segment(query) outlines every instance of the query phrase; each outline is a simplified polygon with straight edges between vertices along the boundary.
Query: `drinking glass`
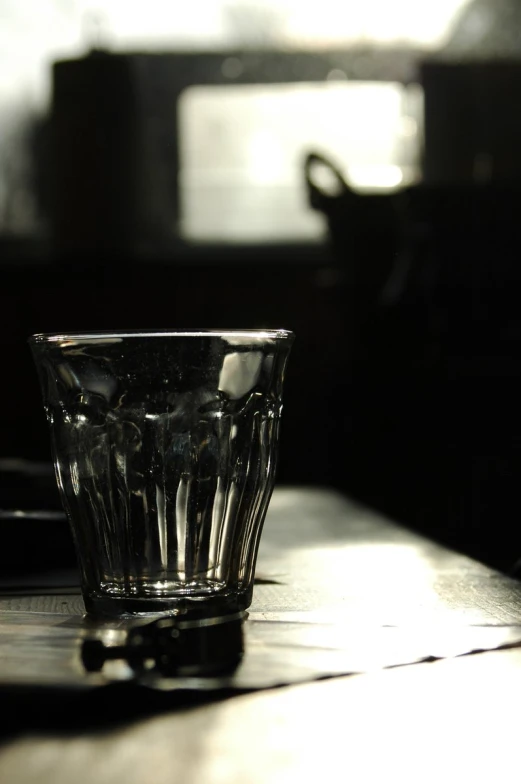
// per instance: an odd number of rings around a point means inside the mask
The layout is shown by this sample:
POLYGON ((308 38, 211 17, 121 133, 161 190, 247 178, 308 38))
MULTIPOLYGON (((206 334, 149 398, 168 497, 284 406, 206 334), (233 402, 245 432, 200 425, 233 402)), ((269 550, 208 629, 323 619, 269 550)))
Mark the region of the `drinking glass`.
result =
POLYGON ((245 610, 251 604, 256 558, 262 527, 274 484, 285 367, 295 335, 287 330, 201 330, 104 332, 33 335, 29 340, 40 382, 50 433, 58 486, 69 520, 81 574, 83 598, 87 612, 113 617, 168 612, 216 615, 245 610))

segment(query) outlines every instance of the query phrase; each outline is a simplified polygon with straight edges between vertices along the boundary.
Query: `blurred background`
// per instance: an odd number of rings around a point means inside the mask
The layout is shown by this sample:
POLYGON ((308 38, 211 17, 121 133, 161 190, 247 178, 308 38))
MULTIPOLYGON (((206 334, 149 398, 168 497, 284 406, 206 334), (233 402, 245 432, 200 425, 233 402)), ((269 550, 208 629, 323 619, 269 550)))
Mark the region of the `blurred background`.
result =
POLYGON ((441 0, 427 4, 409 0, 320 0, 193 0, 189 2, 114 0, 0 0, 0 333, 2 364, 0 392, 0 504, 9 509, 59 506, 48 468, 51 446, 26 337, 35 332, 104 329, 200 327, 286 327, 298 334, 288 369, 278 482, 335 487, 414 529, 512 574, 521 555, 517 490, 520 465, 518 407, 521 393, 519 292, 521 177, 521 4, 515 0, 441 0))

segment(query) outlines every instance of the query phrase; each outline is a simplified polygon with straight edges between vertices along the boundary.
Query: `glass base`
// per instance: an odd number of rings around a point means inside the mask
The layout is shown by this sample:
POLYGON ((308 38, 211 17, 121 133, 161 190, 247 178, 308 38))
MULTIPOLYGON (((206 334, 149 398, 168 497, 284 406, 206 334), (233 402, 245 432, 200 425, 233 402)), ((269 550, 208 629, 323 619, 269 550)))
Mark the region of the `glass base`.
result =
POLYGON ((176 596, 128 596, 114 595, 84 591, 83 596, 86 611, 90 616, 109 618, 121 618, 142 617, 166 614, 184 616, 188 618, 202 618, 215 617, 246 610, 251 605, 253 588, 243 592, 226 592, 210 595, 196 596, 192 595, 176 596))

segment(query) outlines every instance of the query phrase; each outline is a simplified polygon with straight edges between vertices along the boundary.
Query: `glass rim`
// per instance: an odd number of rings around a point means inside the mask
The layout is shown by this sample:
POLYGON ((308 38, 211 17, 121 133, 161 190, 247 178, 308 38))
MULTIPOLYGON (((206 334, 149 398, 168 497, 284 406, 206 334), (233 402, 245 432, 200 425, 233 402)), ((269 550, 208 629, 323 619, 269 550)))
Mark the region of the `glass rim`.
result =
POLYGON ((293 340, 295 336, 292 331, 284 329, 214 329, 208 328, 188 329, 162 329, 151 330, 139 329, 83 332, 79 331, 73 332, 35 333, 28 338, 28 343, 45 343, 62 342, 70 340, 93 341, 107 340, 121 338, 148 338, 161 337, 184 338, 188 337, 227 338, 262 340, 293 340))

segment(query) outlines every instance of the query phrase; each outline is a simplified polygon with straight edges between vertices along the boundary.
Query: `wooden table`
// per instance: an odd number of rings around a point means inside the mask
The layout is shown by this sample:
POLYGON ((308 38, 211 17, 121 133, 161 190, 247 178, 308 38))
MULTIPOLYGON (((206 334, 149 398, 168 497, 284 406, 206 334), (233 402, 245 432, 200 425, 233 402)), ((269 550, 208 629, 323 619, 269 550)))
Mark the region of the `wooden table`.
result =
POLYGON ((516 776, 517 725, 514 719, 521 684, 521 584, 457 553, 451 552, 358 506, 333 491, 319 488, 279 488, 273 496, 262 541, 253 606, 245 624, 246 654, 236 673, 220 679, 161 678, 138 684, 121 670, 89 675, 82 668, 79 651, 87 630, 78 589, 12 587, 0 593, 0 690, 3 742, 0 748, 0 781, 38 784, 176 782, 205 784, 323 780, 369 782, 482 781, 516 776))

